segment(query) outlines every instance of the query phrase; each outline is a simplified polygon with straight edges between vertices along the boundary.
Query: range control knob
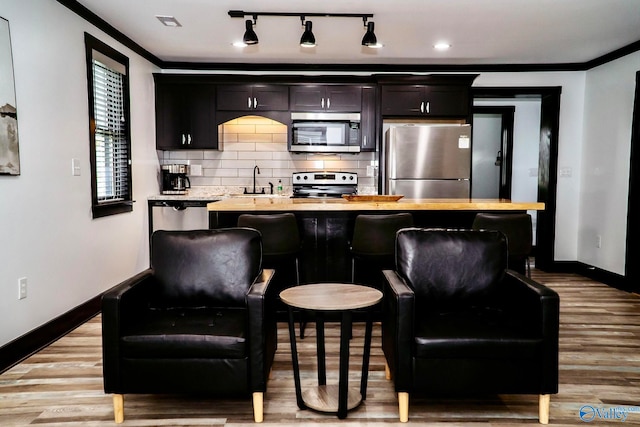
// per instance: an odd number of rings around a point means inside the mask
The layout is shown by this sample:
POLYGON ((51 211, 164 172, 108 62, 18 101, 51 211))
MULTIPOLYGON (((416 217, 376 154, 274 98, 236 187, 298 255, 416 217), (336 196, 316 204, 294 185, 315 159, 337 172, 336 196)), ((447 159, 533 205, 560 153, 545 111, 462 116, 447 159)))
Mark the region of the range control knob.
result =
POLYGON ((306 175, 304 175, 303 179, 306 180, 308 179, 308 176, 306 175))
POLYGON ((354 176, 352 174, 349 178, 350 180, 354 180, 354 176))
POLYGON ((296 180, 300 180, 301 178, 298 174, 296 177, 296 180))
POLYGON ((345 175, 342 175, 341 179, 342 177, 342 180, 346 180, 347 179, 345 175))

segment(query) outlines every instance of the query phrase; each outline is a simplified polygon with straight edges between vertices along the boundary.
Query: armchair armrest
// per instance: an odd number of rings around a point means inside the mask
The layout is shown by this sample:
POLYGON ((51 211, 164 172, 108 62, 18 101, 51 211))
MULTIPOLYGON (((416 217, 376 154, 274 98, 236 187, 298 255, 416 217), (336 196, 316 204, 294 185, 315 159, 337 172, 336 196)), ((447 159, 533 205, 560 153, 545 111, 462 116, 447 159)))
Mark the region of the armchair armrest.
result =
POLYGON ((269 350, 269 346, 273 346, 273 353, 275 352, 276 338, 276 330, 275 313, 270 309, 268 300, 266 297, 270 283, 275 271, 270 269, 264 269, 254 282, 247 293, 246 301, 248 312, 248 329, 249 349, 250 371, 250 383, 253 392, 262 391, 266 391, 266 385, 268 369, 272 361, 273 356, 269 350))
POLYGON ((513 270, 507 270, 504 283, 505 287, 508 291, 506 294, 508 299, 504 301, 505 305, 519 311, 524 312, 539 319, 542 329, 543 336, 557 337, 558 333, 559 317, 559 295, 554 290, 535 281, 513 270), (516 301, 523 301, 523 303, 517 305, 513 303, 516 301))
POLYGON ((558 362, 559 340, 559 295, 553 290, 515 271, 508 270, 504 281, 512 298, 526 301, 524 305, 514 306, 514 310, 521 310, 521 313, 529 316, 539 325, 544 347, 541 362, 544 373, 542 376, 544 383, 541 388, 547 393, 558 393, 558 362))
POLYGON ((395 271, 389 270, 384 270, 384 303, 382 333, 382 347, 394 380, 396 391, 409 391, 412 383, 412 343, 414 332, 415 295, 413 291, 395 271))
POLYGON ((126 318, 134 316, 145 308, 149 298, 145 298, 149 293, 154 281, 151 269, 147 269, 113 287, 105 292, 102 297, 102 334, 104 387, 106 392, 118 392, 121 375, 119 371, 121 325, 126 324, 126 318))

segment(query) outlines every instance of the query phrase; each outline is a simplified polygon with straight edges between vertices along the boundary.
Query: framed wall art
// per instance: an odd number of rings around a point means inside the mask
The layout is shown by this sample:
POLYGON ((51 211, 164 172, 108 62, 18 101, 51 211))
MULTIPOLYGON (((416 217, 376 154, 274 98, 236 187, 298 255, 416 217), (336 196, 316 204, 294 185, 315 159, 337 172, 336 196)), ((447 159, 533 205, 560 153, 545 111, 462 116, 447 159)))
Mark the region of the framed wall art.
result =
POLYGON ((20 167, 17 116, 13 66, 9 22, 0 16, 0 175, 20 175, 20 167))

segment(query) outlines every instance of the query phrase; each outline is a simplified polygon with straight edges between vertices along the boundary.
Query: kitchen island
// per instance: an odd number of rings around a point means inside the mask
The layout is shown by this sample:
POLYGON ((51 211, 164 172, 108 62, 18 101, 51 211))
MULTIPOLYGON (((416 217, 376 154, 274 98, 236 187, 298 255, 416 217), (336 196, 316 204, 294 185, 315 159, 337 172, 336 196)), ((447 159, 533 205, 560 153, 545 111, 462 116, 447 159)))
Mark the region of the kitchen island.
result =
POLYGON ((232 197, 207 205, 210 228, 235 227, 240 213, 263 214, 286 212, 293 212, 296 216, 303 243, 300 267, 302 283, 331 282, 349 282, 351 278, 351 262, 349 243, 352 235, 355 218, 358 214, 380 214, 402 212, 410 212, 413 216, 415 225, 421 227, 470 228, 477 212, 524 212, 530 210, 544 210, 544 203, 534 202, 516 202, 500 199, 403 199, 394 202, 382 201, 348 201, 344 199, 329 199, 291 198, 283 196, 261 196, 255 197, 245 196, 243 197, 232 197))

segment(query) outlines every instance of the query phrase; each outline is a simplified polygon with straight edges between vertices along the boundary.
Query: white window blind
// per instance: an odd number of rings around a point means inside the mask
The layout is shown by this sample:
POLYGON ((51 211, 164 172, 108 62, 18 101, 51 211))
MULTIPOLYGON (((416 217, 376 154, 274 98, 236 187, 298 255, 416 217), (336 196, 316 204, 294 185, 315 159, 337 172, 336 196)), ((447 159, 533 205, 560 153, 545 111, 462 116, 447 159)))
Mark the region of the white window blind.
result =
POLYGON ((93 58, 93 77, 95 132, 96 183, 98 203, 102 203, 125 200, 129 196, 128 178, 130 158, 128 147, 124 103, 124 75, 93 58))

